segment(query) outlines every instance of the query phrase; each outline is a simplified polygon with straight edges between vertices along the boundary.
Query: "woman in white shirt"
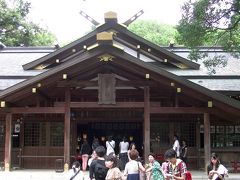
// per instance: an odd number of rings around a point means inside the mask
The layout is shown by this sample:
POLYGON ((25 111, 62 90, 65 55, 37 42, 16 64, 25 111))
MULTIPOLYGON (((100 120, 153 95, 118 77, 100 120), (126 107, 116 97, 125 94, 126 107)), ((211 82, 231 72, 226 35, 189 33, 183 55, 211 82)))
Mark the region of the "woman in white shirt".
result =
POLYGON ((220 162, 218 155, 216 153, 212 153, 210 161, 210 163, 207 168, 208 178, 208 179, 215 180, 224 180, 224 177, 227 176, 228 176, 228 171, 220 162))
POLYGON ((109 136, 108 139, 108 141, 106 141, 106 150, 107 148, 106 155, 108 156, 110 154, 114 154, 115 156, 115 149, 114 151, 115 146, 115 142, 112 138, 112 136, 109 136))
POLYGON ((72 166, 72 169, 69 170, 67 174, 66 180, 84 180, 84 176, 82 171, 80 169, 81 167, 79 162, 77 161, 75 161, 72 166))
POLYGON ((128 161, 128 153, 129 143, 127 142, 125 137, 123 137, 123 139, 119 144, 120 151, 119 155, 120 163, 120 169, 123 170, 124 170, 125 166, 128 161))
POLYGON ((124 176, 127 176, 127 180, 139 180, 140 178, 140 172, 145 172, 145 168, 142 166, 141 162, 136 161, 139 155, 138 151, 134 149, 132 149, 132 151, 131 149, 129 153, 130 159, 130 161, 126 164, 124 172, 124 176))
POLYGON ((180 156, 180 146, 179 142, 178 137, 177 135, 174 135, 174 141, 173 148, 176 152, 177 158, 181 157, 180 156))

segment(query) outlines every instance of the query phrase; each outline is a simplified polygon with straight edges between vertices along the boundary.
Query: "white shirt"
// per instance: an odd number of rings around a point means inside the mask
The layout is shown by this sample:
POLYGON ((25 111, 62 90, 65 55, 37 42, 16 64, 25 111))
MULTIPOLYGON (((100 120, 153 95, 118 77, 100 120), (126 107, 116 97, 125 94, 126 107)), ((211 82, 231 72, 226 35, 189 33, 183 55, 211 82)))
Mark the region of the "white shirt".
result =
MULTIPOLYGON (((84 180, 84 176, 82 171, 81 171, 72 179, 75 180, 84 180)), ((74 176, 75 172, 74 173, 73 169, 70 169, 67 173, 66 180, 68 180, 72 177, 74 176)), ((78 171, 77 169, 76 172, 78 171)))
POLYGON ((138 174, 139 172, 139 170, 140 162, 134 161, 136 160, 132 160, 128 162, 125 167, 124 174, 124 175, 133 174, 138 174))
POLYGON ((178 140, 175 140, 174 145, 173 143, 173 148, 176 152, 178 158, 180 155, 180 145, 178 140))
POLYGON ((108 142, 110 141, 106 141, 106 146, 107 150, 106 155, 110 155, 108 154, 113 153, 115 154, 114 147, 115 149, 115 142, 113 139, 112 141, 108 142), (111 145, 110 146, 110 144, 111 144, 111 145))
MULTIPOLYGON (((228 175, 228 170, 221 164, 220 164, 217 170, 218 173, 225 176, 226 175, 228 175)), ((217 179, 218 175, 216 174, 214 174, 212 179, 214 180, 217 179)))
POLYGON ((128 151, 129 144, 130 143, 126 142, 123 141, 119 143, 120 149, 120 153, 127 153, 128 151))

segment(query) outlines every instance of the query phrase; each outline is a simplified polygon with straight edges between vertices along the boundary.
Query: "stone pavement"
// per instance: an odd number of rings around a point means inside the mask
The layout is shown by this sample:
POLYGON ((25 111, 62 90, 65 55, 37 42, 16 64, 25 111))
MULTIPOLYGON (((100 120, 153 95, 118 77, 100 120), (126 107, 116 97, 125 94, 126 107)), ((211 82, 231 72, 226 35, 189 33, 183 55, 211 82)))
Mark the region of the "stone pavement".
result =
MULTIPOLYGON (((13 170, 15 171, 8 172, 0 171, 0 180, 66 180, 66 173, 64 172, 56 172, 53 170, 13 170)), ((207 177, 205 172, 203 171, 191 171, 193 180, 207 180, 207 177)), ((226 180, 240 180, 240 173, 230 173, 226 180)), ((85 177, 84 179, 88 180, 88 171, 84 173, 85 177)))

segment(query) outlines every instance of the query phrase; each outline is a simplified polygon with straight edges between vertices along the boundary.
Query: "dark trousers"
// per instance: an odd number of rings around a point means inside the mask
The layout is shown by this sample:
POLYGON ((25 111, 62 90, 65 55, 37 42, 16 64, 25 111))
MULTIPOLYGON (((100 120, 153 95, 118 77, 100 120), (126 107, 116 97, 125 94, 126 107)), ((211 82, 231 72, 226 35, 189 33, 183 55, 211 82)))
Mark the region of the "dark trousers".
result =
POLYGON ((120 167, 120 170, 124 170, 125 168, 125 166, 128 161, 128 156, 127 152, 125 153, 120 153, 119 155, 120 165, 119 169, 120 167))

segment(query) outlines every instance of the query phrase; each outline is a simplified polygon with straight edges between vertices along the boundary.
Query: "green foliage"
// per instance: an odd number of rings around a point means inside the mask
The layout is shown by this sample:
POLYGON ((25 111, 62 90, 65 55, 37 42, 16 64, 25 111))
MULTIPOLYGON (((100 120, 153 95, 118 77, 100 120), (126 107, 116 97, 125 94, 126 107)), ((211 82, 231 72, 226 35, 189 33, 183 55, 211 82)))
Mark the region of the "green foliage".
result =
MULTIPOLYGON (((190 0, 184 4, 182 8, 182 17, 177 28, 179 32, 180 36, 178 37, 178 41, 188 47, 197 51, 197 47, 206 45, 209 46, 222 46, 226 50, 236 56, 240 55, 240 5, 240 0, 200 0, 194 1, 190 0)), ((222 57, 216 57, 213 63, 207 63, 204 65, 209 66, 216 67, 219 62, 220 65, 224 65, 225 59, 222 57), (223 58, 222 62, 219 60, 223 58)))
POLYGON ((240 39, 239 35, 240 29, 240 0, 200 0, 192 2, 191 0, 185 4, 182 8, 183 11, 182 18, 180 21, 179 26, 177 26, 182 42, 186 45, 192 47, 204 45, 220 45, 231 51, 236 50, 234 51, 240 50, 240 39))
POLYGON ((22 46, 20 45, 29 46, 42 46, 53 45, 53 43, 56 39, 56 37, 51 33, 37 25, 32 22, 28 22, 27 20, 27 16, 29 12, 31 6, 29 2, 25 2, 22 0, 17 0, 13 1, 9 0, 0 0, 0 42, 1 42, 7 46, 22 46))
POLYGON ((216 72, 215 68, 218 67, 225 67, 227 64, 227 60, 225 56, 221 55, 217 56, 215 56, 211 58, 209 57, 203 61, 203 64, 207 67, 208 71, 209 74, 211 75, 216 73, 216 72))
POLYGON ((130 24, 128 29, 133 32, 145 39, 150 41, 158 45, 164 46, 168 46, 171 40, 172 41, 176 42, 176 37, 178 34, 178 33, 175 27, 171 26, 172 25, 161 24, 156 21, 144 20, 138 20, 131 24, 130 24))

